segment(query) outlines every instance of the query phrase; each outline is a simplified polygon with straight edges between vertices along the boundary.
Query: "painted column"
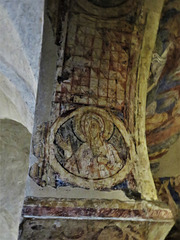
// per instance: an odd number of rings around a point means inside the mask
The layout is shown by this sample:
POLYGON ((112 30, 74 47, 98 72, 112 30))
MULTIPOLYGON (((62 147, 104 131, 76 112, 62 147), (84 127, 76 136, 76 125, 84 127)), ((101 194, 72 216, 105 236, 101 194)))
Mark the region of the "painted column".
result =
POLYGON ((54 24, 55 28, 56 43, 58 47, 56 78, 52 92, 52 104, 47 121, 43 120, 36 127, 33 142, 33 159, 29 172, 28 189, 23 211, 24 220, 20 239, 26 239, 27 234, 38 236, 33 230, 38 225, 42 226, 48 237, 54 239, 58 229, 63 237, 58 239, 106 239, 130 239, 158 239, 163 239, 173 224, 171 211, 160 204, 155 203, 157 196, 150 169, 145 136, 145 115, 147 83, 152 53, 156 37, 163 1, 136 1, 93 1, 75 0, 77 1, 59 1, 57 18, 54 24), (32 218, 36 218, 36 222, 32 223, 32 218), (51 228, 56 224, 56 231, 51 228), (83 224, 79 219, 84 219, 83 224), (51 229, 47 234, 47 229, 51 229))

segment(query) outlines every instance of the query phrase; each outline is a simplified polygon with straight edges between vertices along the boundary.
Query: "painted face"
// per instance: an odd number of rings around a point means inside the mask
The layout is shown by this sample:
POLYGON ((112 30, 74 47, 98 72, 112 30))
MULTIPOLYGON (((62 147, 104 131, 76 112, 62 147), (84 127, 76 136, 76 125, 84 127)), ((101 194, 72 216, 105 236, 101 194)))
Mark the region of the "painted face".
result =
POLYGON ((94 145, 103 134, 104 130, 103 120, 102 122, 96 115, 86 115, 83 120, 84 125, 83 123, 82 129, 87 142, 88 142, 94 145))
POLYGON ((85 133, 87 138, 93 138, 91 139, 98 137, 101 132, 101 129, 98 121, 94 119, 87 119, 87 121, 85 123, 85 133))

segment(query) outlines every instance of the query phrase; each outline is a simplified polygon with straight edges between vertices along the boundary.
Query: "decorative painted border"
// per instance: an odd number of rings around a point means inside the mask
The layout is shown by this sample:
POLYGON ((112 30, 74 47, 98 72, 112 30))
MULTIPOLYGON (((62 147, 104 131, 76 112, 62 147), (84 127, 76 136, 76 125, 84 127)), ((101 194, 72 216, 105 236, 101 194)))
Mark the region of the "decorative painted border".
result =
POLYGON ((122 202, 118 200, 114 200, 80 199, 66 199, 44 198, 26 198, 23 209, 22 214, 24 218, 28 217, 57 218, 77 218, 104 219, 117 219, 125 221, 156 221, 160 222, 173 221, 173 216, 171 210, 167 208, 164 204, 160 203, 161 204, 156 205, 151 202, 142 201, 138 202, 122 202))

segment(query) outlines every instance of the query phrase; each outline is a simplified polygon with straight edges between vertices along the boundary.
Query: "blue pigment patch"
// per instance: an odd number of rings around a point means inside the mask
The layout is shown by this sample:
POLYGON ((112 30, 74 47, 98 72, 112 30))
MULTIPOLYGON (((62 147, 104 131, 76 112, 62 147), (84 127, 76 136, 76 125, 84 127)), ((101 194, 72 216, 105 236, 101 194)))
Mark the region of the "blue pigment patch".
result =
POLYGON ((55 179, 55 184, 56 188, 60 187, 69 186, 70 184, 64 182, 59 178, 58 177, 56 174, 55 179))
POLYGON ((162 25, 163 24, 167 23, 170 18, 174 18, 175 15, 179 14, 179 11, 177 9, 173 8, 168 10, 164 13, 164 14, 161 20, 162 25))
POLYGON ((180 206, 180 197, 178 193, 177 193, 173 187, 170 182, 170 177, 165 177, 163 178, 159 178, 162 184, 165 182, 163 181, 169 181, 168 186, 168 188, 172 197, 176 204, 180 206))
POLYGON ((180 196, 179 195, 171 185, 169 181, 168 187, 169 191, 170 191, 171 195, 173 198, 173 199, 177 205, 180 205, 180 196))
POLYGON ((128 181, 127 180, 123 181, 123 182, 116 185, 112 187, 113 190, 117 190, 128 189, 128 181))
POLYGON ((167 112, 173 109, 176 103, 176 100, 174 100, 174 102, 169 105, 165 107, 163 107, 164 103, 166 100, 164 97, 163 99, 157 100, 157 105, 156 112, 158 113, 167 112))
POLYGON ((180 85, 180 81, 173 81, 172 79, 172 82, 169 78, 168 80, 166 75, 165 77, 164 77, 160 80, 159 85, 157 90, 157 94, 162 93, 162 92, 170 90, 170 89, 175 87, 179 85, 180 85))

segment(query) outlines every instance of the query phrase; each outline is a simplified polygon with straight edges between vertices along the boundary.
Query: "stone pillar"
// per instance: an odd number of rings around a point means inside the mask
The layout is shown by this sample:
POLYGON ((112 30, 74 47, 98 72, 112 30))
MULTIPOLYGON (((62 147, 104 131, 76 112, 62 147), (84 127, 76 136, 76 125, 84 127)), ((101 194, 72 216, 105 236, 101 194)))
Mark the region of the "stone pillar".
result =
MULTIPOLYGON (((33 139, 33 153, 27 186, 27 195, 23 209, 24 220, 20 227, 20 239, 32 238, 37 239, 137 239, 143 240, 164 239, 173 224, 172 212, 165 206, 157 202, 157 195, 150 169, 145 136, 145 115, 147 84, 152 53, 156 37, 163 1, 120 1, 110 1, 77 0, 69 1, 47 2, 47 10, 50 17, 58 51, 55 83, 51 82, 51 108, 43 111, 45 117, 38 117, 38 107, 36 112, 37 118, 33 139)), ((41 80, 46 86, 46 81, 45 70, 42 74, 41 80)), ((39 88, 41 99, 43 99, 41 89, 39 88)), ((56 60, 54 55, 52 61, 56 60)))
POLYGON ((21 124, 12 120, 4 119, 3 121, 1 118, 0 123, 0 180, 0 230, 0 239, 5 240, 16 240, 18 235, 18 229, 21 216, 21 212, 24 200, 25 184, 28 171, 29 157, 29 150, 31 135, 25 127, 21 124))

